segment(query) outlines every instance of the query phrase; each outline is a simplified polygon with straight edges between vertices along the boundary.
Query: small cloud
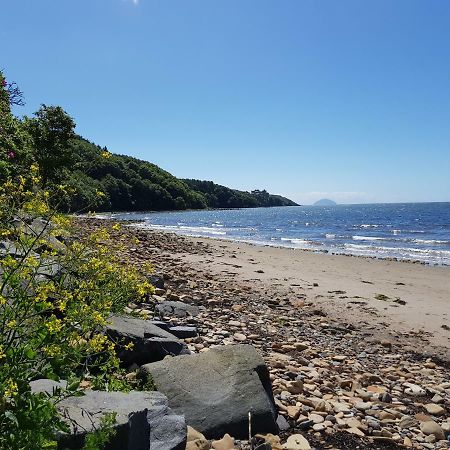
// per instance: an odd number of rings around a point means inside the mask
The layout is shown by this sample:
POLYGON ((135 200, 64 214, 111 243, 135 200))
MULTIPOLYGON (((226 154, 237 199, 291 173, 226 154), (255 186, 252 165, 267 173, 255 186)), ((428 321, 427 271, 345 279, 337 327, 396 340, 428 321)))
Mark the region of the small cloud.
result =
POLYGON ((132 1, 134 5, 138 5, 139 4, 139 0, 132 0, 132 1))

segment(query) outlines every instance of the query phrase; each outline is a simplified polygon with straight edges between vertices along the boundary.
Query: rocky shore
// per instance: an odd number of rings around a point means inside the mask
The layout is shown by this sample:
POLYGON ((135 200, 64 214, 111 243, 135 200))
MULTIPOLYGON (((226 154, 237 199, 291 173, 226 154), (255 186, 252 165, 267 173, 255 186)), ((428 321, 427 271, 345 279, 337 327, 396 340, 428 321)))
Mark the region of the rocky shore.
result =
POLYGON ((139 267, 149 262, 156 268, 152 281, 156 288, 152 303, 146 304, 130 304, 126 311, 146 320, 158 322, 183 344, 179 349, 187 349, 191 354, 144 365, 143 370, 151 374, 157 389, 168 397, 168 405, 177 414, 184 414, 188 426, 187 449, 313 449, 387 449, 405 448, 428 449, 448 448, 448 436, 450 432, 450 385, 449 364, 441 355, 420 351, 421 336, 413 336, 418 346, 406 346, 402 340, 380 338, 376 332, 326 314, 321 307, 291 287, 253 279, 245 282, 238 278, 232 267, 222 272, 209 270, 207 262, 216 250, 204 241, 129 227, 114 230, 110 221, 77 218, 75 222, 81 234, 106 225, 116 241, 125 245, 123 259, 139 267), (256 409, 251 423, 263 431, 250 441, 242 426, 242 417, 252 403, 256 409), (218 396, 230 409, 211 416, 200 410, 201 405, 214 405, 218 396), (243 386, 237 397, 226 389, 228 384, 243 386), (203 400, 195 408, 192 397, 203 400), (272 397, 276 407, 272 412, 270 406, 272 397), (234 425, 227 428, 226 421, 234 425))

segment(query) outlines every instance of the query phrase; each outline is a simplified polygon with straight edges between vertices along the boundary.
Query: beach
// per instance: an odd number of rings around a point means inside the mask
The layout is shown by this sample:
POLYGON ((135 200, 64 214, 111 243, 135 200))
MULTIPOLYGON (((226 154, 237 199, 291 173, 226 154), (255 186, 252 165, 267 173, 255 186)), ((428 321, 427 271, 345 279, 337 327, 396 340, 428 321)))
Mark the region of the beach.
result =
MULTIPOLYGON (((445 434, 450 432, 449 330, 445 327, 448 316, 449 268, 367 258, 318 254, 308 251, 260 246, 206 238, 195 238, 140 228, 138 224, 95 219, 77 218, 74 223, 82 235, 103 228, 108 229, 114 241, 121 246, 120 259, 143 269, 151 262, 157 282, 164 280, 147 305, 131 305, 127 312, 148 319, 165 320, 174 325, 195 326, 198 332, 196 337, 184 339, 193 355, 229 345, 250 344, 262 356, 269 371, 275 404, 281 417, 280 440, 300 434, 316 449, 356 449, 446 448, 445 434), (180 319, 155 315, 155 305, 169 301, 194 306, 201 312, 196 316, 180 319)), ((248 442, 237 448, 248 449, 248 442)))
POLYGON ((412 345, 421 345, 415 350, 426 353, 435 353, 448 356, 450 344, 450 268, 395 261, 318 253, 297 249, 279 248, 213 239, 196 238, 188 237, 190 241, 207 243, 212 251, 206 259, 201 255, 188 253, 179 255, 183 260, 239 282, 269 288, 276 288, 321 309, 331 318, 348 323, 387 339, 412 345))

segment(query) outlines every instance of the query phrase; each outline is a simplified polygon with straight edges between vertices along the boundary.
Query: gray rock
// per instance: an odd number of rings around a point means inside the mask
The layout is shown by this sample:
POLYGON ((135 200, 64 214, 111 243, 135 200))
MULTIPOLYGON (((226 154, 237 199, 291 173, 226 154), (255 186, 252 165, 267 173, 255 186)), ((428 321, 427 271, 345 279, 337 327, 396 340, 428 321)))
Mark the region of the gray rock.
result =
POLYGON ((41 263, 37 269, 37 274, 42 275, 48 278, 58 278, 63 274, 64 270, 60 264, 55 261, 48 259, 40 259, 39 263, 41 263))
POLYGON ((20 257, 24 255, 24 250, 23 250, 19 248, 12 242, 8 240, 2 240, 4 241, 0 241, 0 255, 3 256, 9 255, 13 257, 20 257))
POLYGON ((155 288, 164 289, 164 276, 161 274, 153 274, 148 277, 148 280, 155 288))
POLYGON ((280 431, 286 431, 290 429, 290 426, 285 417, 279 414, 276 421, 277 425, 278 426, 280 431))
POLYGON ((116 432, 107 446, 107 450, 181 450, 185 448, 187 432, 184 417, 172 413, 168 406, 167 398, 159 392, 125 392, 85 391, 85 395, 78 397, 70 397, 61 401, 57 405, 58 410, 71 429, 69 433, 61 433, 58 437, 58 448, 79 449, 83 446, 86 434, 98 430, 101 426, 102 418, 109 413, 115 413, 115 422, 113 426, 116 432))
POLYGON ((156 326, 166 331, 168 331, 170 326, 167 322, 158 320, 151 320, 151 323, 156 326))
POLYGON ((178 301, 165 301, 156 305, 155 310, 162 316, 172 316, 181 317, 196 316, 199 314, 199 310, 197 306, 188 304, 178 301))
POLYGON ((238 439, 246 438, 248 434, 248 413, 252 412, 252 428, 254 433, 278 433, 278 427, 276 423, 277 414, 273 399, 268 370, 260 356, 252 346, 241 344, 214 348, 207 352, 189 356, 182 356, 142 366, 141 370, 145 374, 150 374, 158 390, 168 396, 170 406, 176 413, 185 415, 187 424, 204 434, 208 438, 222 438, 226 432, 238 439))
POLYGON ((107 333, 111 339, 118 343, 117 349, 118 355, 123 364, 128 366, 134 363, 139 365, 160 360, 169 355, 189 354, 190 353, 185 343, 181 341, 174 336, 148 321, 140 319, 123 316, 113 316, 109 319, 111 323, 107 326, 107 333), (131 342, 134 346, 128 350, 123 347, 131 342))
POLYGON ((64 390, 67 386, 67 381, 64 380, 56 381, 48 379, 41 379, 35 380, 30 382, 31 391, 34 393, 43 393, 43 392, 48 394, 53 395, 56 390, 59 389, 64 390))
POLYGON ((167 331, 177 337, 181 339, 192 338, 197 336, 197 331, 196 327, 186 326, 171 326, 167 331))

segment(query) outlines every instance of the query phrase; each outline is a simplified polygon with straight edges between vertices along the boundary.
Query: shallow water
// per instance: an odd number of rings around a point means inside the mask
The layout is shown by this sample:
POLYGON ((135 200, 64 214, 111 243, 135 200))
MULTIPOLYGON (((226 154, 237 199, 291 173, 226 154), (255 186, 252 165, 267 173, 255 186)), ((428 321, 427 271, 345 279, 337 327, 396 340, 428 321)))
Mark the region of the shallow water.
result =
POLYGON ((115 219, 144 220, 141 226, 193 236, 213 237, 273 246, 297 248, 343 254, 384 258, 396 258, 402 260, 414 260, 431 264, 450 265, 450 203, 411 203, 407 204, 383 204, 260 208, 229 210, 112 214, 115 219))

